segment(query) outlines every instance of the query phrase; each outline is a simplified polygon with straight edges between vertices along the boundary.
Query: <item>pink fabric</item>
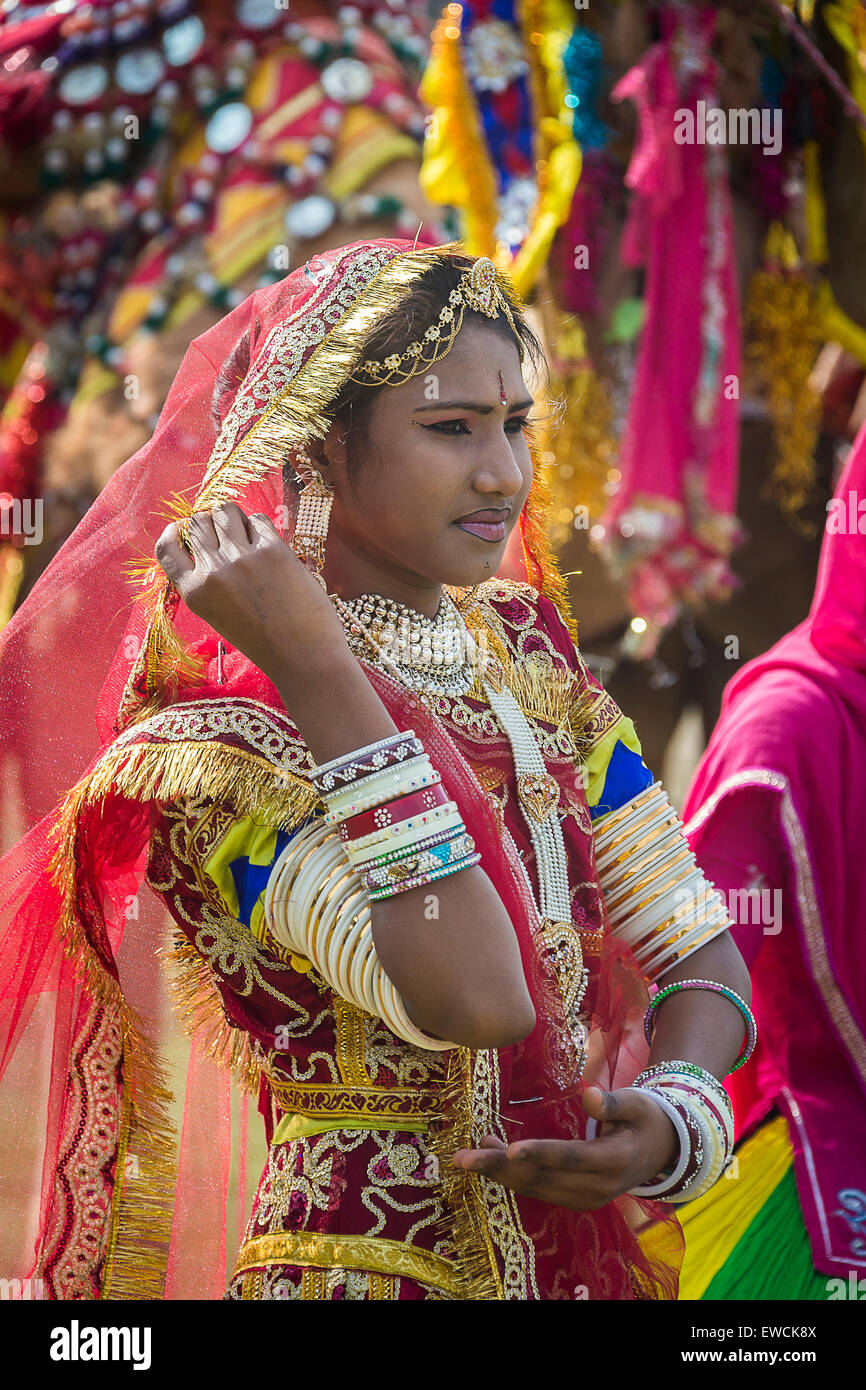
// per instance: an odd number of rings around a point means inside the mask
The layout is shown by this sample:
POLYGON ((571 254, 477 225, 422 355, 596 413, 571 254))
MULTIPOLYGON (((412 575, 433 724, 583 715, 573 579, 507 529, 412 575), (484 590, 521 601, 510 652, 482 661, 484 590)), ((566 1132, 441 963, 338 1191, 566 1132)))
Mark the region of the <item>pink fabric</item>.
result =
POLYGON ((229 1180, 231 1075, 192 1047, 189 1055, 179 1171, 165 1293, 166 1300, 221 1299, 237 1252, 232 1249, 228 1262, 225 1206, 229 1180))
POLYGON ((849 495, 866 496, 866 428, 856 439, 835 496, 844 504, 845 530, 834 529, 835 505, 831 508, 813 604, 808 618, 767 653, 746 666, 727 686, 719 720, 683 808, 690 840, 709 876, 723 889, 747 886, 755 862, 782 891, 782 926, 778 934, 764 934, 762 927, 736 927, 734 933, 752 963, 755 1008, 762 1037, 763 1064, 731 1079, 741 1126, 746 1128, 775 1102, 789 1114, 797 1158, 798 1185, 817 1267, 837 1275, 841 1267, 866 1264, 866 933, 862 930, 866 882, 866 860, 859 842, 866 806, 866 536, 850 525, 849 495))
POLYGON ((674 620, 681 604, 727 592, 733 582, 725 560, 738 534, 734 516, 737 495, 738 409, 723 391, 724 380, 740 373, 739 321, 729 193, 725 174, 719 178, 714 205, 708 145, 675 143, 678 110, 695 111, 699 98, 712 105, 714 67, 706 52, 714 15, 708 11, 698 22, 684 15, 683 25, 700 24, 686 39, 685 29, 651 48, 612 90, 614 100, 634 100, 640 128, 625 182, 636 191, 623 240, 623 260, 647 267, 646 315, 620 460, 622 482, 603 520, 614 559, 628 573, 631 608, 661 629, 674 620), (708 278, 718 280, 718 357, 711 363, 704 415, 699 408, 702 369, 707 374, 704 293, 708 278), (674 65, 673 38, 692 44, 704 62, 696 76, 681 90, 674 65), (720 239, 719 266, 711 266, 713 229, 720 239))

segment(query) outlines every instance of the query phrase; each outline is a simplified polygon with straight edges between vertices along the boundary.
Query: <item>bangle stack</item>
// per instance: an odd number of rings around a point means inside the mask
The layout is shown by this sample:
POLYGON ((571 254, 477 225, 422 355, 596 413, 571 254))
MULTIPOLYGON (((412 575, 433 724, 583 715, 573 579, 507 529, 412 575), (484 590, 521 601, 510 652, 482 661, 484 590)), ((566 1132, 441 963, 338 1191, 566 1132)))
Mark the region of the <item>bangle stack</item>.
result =
POLYGON ((680 1149, 673 1166, 645 1185, 630 1190, 633 1195, 674 1203, 690 1201, 708 1191, 724 1171, 733 1149, 734 1128, 731 1103, 721 1083, 709 1072, 693 1063, 674 1060, 654 1065, 644 1070, 636 1079, 632 1088, 650 1096, 671 1119, 680 1141, 680 1149))
POLYGON ((419 739, 411 731, 398 733, 315 769, 311 779, 329 809, 295 834, 273 865, 264 895, 264 913, 269 932, 278 943, 307 960, 342 998, 381 1018, 402 1040, 427 1050, 444 1051, 456 1045, 425 1034, 411 1022, 401 997, 379 963, 372 936, 370 904, 478 863, 481 859, 454 802, 449 801, 419 739))
POLYGON ((311 780, 327 804, 326 825, 336 825, 351 866, 361 875, 372 900, 380 900, 433 881, 481 861, 455 803, 450 801, 419 739, 410 731, 395 734, 315 769, 311 780))
POLYGON ((593 828, 596 864, 612 932, 629 945, 647 980, 652 982, 730 926, 724 900, 700 869, 684 835, 683 824, 658 781, 616 810, 596 819, 593 828))
POLYGON ((737 1070, 747 1062, 753 1054, 757 1039, 757 1030, 753 1013, 741 996, 727 986, 715 981, 700 979, 692 979, 683 981, 676 981, 660 989, 649 1005, 644 1018, 644 1029, 647 1042, 651 1045, 655 1012, 665 999, 678 992, 690 989, 702 989, 720 994, 734 1004, 744 1018, 746 1029, 746 1037, 742 1047, 728 1075, 737 1070))

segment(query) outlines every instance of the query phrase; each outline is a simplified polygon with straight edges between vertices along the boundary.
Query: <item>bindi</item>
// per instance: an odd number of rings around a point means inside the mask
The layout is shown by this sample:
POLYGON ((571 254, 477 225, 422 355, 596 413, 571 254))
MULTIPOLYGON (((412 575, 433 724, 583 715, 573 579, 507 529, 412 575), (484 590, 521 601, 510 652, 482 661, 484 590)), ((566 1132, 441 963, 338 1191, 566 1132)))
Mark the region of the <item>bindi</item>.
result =
POLYGON ((500 393, 499 398, 501 404, 505 405, 507 402, 507 397, 504 388, 501 369, 498 374, 499 375, 500 393))

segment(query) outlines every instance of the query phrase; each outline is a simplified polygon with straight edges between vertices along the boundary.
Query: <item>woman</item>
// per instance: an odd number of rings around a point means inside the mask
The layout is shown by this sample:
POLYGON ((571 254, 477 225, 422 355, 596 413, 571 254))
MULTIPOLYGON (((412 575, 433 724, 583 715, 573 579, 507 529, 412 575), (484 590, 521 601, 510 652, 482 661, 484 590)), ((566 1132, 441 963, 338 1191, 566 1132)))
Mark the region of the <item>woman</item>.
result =
POLYGON ((866 776, 866 540, 862 501, 866 493, 866 430, 860 430, 830 504, 815 593, 808 619, 734 677, 726 690, 721 715, 687 798, 688 833, 703 867, 727 898, 736 922, 734 934, 752 973, 762 1037, 754 1065, 732 1082, 739 1138, 737 1180, 723 1183, 684 1213, 687 1247, 683 1293, 686 1297, 816 1299, 862 1297, 866 1263, 866 1012, 863 916, 863 861, 855 828, 863 823, 866 776))
MULTIPOLYGON (((644 1193, 673 1201, 716 1181, 733 1133, 719 1080, 745 1053, 747 975, 665 797, 642 763, 633 727, 585 672, 566 618, 563 586, 543 541, 543 497, 532 467, 523 361, 538 350, 511 289, 488 260, 379 240, 331 250, 243 304, 191 345, 150 444, 119 471, 7 631, 1 675, 21 793, 31 816, 90 762, 60 805, 7 856, 3 966, 8 1050, 53 1002, 53 1059, 44 1115, 36 1084, 13 1093, 15 1134, 46 1134, 35 1269, 52 1297, 183 1297, 185 1248, 200 1182, 191 1135, 222 1123, 190 1063, 178 1170, 157 1051, 159 1020, 153 962, 158 900, 173 917, 175 992, 195 1039, 258 1095, 271 1147, 227 1295, 232 1298, 632 1299, 674 1296, 678 1258, 677 1222, 644 1193), (534 587, 493 578, 518 517, 534 587), (142 603, 123 602, 117 567, 141 553, 142 603), (640 1033, 649 982, 663 974, 672 992, 646 1022, 652 1052, 640 1033), (671 1238, 644 1255, 634 1229, 654 1218, 671 1238), (35 714, 47 740, 35 758, 26 725, 35 714), (52 707, 47 666, 65 674, 52 707)), ((225 1182, 215 1198, 225 1252, 225 1182)), ((228 1176, 221 1129, 217 1167, 228 1176)))

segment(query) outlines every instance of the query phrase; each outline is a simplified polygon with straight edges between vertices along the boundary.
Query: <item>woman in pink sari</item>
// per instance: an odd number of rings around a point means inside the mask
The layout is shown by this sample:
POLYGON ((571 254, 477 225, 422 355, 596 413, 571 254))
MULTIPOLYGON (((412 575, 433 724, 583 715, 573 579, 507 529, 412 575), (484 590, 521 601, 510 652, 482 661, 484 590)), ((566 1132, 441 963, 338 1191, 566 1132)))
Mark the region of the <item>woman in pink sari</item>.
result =
POLYGON ((695 1298, 862 1298, 866 1273, 866 858, 858 839, 866 817, 866 433, 863 428, 856 439, 830 505, 813 604, 806 621, 734 677, 725 693, 722 712, 683 808, 688 836, 707 875, 728 899, 735 937, 750 968, 761 1037, 752 1066, 729 1082, 740 1136, 736 1176, 684 1211, 687 1252, 681 1296, 695 1298))

